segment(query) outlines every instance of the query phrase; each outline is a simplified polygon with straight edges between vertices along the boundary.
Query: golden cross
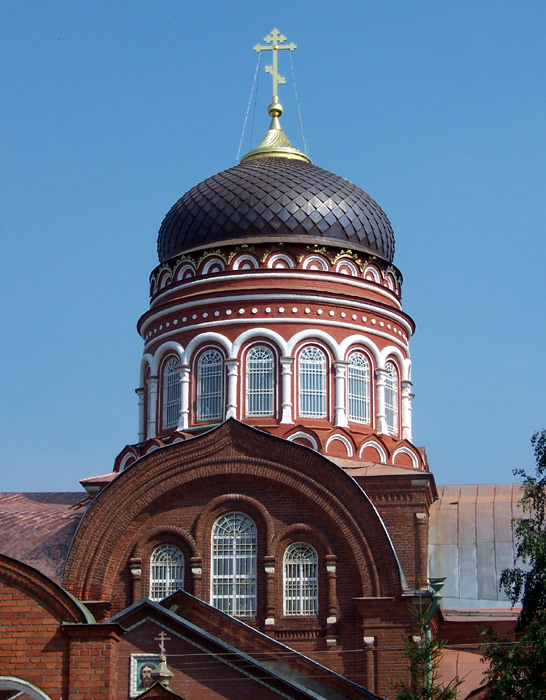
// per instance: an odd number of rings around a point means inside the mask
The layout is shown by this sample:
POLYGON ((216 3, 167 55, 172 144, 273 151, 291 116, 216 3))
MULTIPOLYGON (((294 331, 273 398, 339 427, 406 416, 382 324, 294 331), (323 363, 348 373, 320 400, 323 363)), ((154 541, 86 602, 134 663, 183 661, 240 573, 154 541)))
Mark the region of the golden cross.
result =
POLYGON ((293 43, 282 45, 286 40, 286 36, 282 35, 275 27, 268 36, 264 37, 264 41, 271 45, 270 46, 258 44, 253 47, 256 52, 260 52, 266 50, 272 50, 273 61, 273 65, 267 65, 264 70, 273 76, 273 103, 278 102, 278 84, 282 85, 286 84, 286 78, 278 74, 277 54, 278 50, 286 49, 292 51, 298 47, 293 43))

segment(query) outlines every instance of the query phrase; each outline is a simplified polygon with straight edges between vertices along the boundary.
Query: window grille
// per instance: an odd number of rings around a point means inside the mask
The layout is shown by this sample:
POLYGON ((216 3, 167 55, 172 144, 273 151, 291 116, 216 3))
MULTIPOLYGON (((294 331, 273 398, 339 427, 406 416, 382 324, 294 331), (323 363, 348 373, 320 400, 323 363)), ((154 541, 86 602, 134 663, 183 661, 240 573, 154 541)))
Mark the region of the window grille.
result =
POLYGON ((303 543, 298 543, 290 545, 284 554, 284 614, 289 615, 316 615, 318 611, 318 556, 316 550, 310 545, 303 543))
POLYGON ((158 601, 163 599, 178 590, 184 587, 184 556, 180 549, 172 545, 164 544, 156 548, 153 552, 150 561, 150 591, 149 596, 151 600, 158 601))
POLYGON ((253 417, 262 416, 272 416, 274 412, 274 375, 273 354, 271 350, 264 346, 255 346, 248 352, 246 366, 246 372, 247 416, 253 417))
POLYGON ((229 614, 239 616, 256 616, 256 576, 257 530, 253 521, 243 513, 234 512, 224 515, 215 522, 212 533, 212 552, 211 605, 229 614))
POLYGON ((367 357, 361 352, 355 352, 350 355, 347 376, 347 396, 348 416, 349 420, 361 423, 370 424, 370 366, 367 357))
POLYGON ((215 350, 209 350, 201 355, 198 362, 197 377, 197 420, 201 420, 221 419, 223 415, 223 359, 220 353, 215 350))
POLYGON ((174 358, 170 358, 166 365, 163 374, 163 428, 172 428, 177 427, 181 404, 180 389, 179 362, 174 358))
POLYGON ((326 417, 326 360, 325 355, 318 347, 308 346, 303 349, 299 357, 299 415, 305 417, 318 418, 322 418, 326 417))
POLYGON ((385 394, 385 413, 388 432, 392 435, 398 434, 398 375, 396 367, 392 362, 388 362, 385 367, 386 371, 385 394))

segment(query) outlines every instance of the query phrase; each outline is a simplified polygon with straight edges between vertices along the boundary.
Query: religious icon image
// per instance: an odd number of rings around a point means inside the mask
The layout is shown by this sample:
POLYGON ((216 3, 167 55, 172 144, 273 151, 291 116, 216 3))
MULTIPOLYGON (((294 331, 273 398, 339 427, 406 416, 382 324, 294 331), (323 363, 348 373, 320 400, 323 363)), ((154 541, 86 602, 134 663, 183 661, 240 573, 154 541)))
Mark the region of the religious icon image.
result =
POLYGON ((131 659, 130 692, 130 698, 135 697, 152 686, 155 681, 151 674, 156 670, 160 660, 159 655, 155 654, 132 654, 131 659))

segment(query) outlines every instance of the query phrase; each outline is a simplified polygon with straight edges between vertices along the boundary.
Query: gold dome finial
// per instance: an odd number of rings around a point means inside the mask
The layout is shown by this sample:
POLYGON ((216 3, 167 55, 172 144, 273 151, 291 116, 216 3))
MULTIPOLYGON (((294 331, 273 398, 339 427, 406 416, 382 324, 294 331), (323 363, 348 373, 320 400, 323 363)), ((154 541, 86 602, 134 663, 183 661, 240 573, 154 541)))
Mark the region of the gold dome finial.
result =
POLYGON ((284 133, 280 124, 279 118, 282 114, 283 110, 278 97, 278 86, 286 84, 286 78, 278 73, 278 50, 287 50, 292 51, 296 49, 297 45, 293 43, 285 44, 286 38, 275 27, 264 39, 269 45, 258 44, 253 47, 256 52, 271 50, 273 59, 272 64, 265 67, 266 73, 272 74, 273 86, 272 102, 268 107, 268 112, 272 119, 269 130, 262 142, 243 157, 240 163, 262 157, 284 157, 311 162, 310 158, 292 145, 284 133))

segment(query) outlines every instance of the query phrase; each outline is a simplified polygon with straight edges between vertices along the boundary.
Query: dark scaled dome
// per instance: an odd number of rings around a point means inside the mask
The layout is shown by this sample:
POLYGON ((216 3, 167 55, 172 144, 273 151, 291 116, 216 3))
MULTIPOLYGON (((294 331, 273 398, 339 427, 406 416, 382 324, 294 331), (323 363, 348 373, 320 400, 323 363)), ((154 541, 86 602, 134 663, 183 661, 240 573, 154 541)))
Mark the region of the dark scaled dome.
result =
POLYGON ((374 254, 392 263, 395 245, 392 227, 384 211, 366 192, 344 178, 302 160, 280 157, 260 157, 240 164, 205 180, 187 192, 169 211, 160 228, 158 238, 158 253, 160 262, 187 251, 224 243, 294 242, 337 246, 374 254))

